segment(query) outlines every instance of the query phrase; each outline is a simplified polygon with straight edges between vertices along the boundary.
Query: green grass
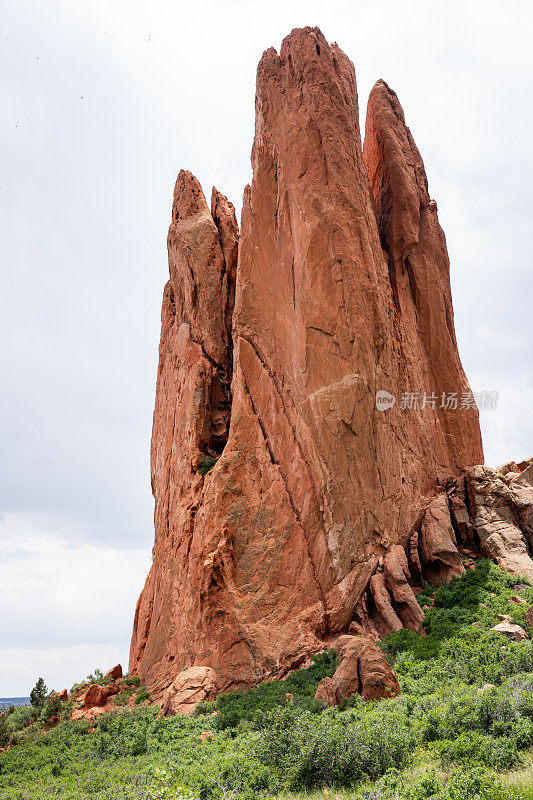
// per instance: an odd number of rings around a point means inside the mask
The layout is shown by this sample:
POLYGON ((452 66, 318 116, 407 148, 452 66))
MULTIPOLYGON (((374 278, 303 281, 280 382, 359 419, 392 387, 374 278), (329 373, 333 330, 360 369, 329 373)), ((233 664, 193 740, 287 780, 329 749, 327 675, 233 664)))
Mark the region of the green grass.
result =
MULTIPOLYGON (((136 707, 100 717, 94 732, 87 722, 64 722, 41 734, 49 710, 18 709, 0 718, 0 737, 20 743, 0 756, 0 799, 5 800, 90 800, 151 800, 255 800, 261 798, 349 798, 367 800, 533 800, 533 642, 516 642, 490 631, 502 612, 523 626, 526 606, 511 601, 517 592, 533 606, 533 589, 524 581, 508 575, 488 561, 478 561, 475 569, 437 590, 426 586, 421 601, 431 605, 424 620, 425 637, 408 630, 389 635, 380 645, 399 676, 402 692, 400 697, 367 703, 356 695, 342 708, 328 709, 313 700, 318 680, 336 670, 336 655, 333 651, 316 657, 312 666, 248 691, 229 693, 199 707, 195 717, 160 718, 157 707, 136 707), (214 736, 200 745, 199 734, 210 729, 214 736), (494 687, 479 691, 488 682, 494 687)), ((122 693, 144 698, 144 689, 129 678, 122 680, 122 693)))

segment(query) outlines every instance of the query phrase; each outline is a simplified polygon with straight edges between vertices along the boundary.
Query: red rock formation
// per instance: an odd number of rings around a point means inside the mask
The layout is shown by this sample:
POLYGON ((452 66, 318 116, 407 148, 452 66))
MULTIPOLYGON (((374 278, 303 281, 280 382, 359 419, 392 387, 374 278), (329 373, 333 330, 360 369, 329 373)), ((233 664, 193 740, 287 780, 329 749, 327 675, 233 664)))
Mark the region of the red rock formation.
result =
POLYGON ((425 574, 430 582, 440 583, 463 573, 464 569, 461 563, 460 556, 450 514, 447 495, 443 493, 435 498, 427 509, 419 534, 419 547, 422 560, 425 566, 425 574))
POLYGON ((163 713, 168 715, 181 714, 191 714, 199 701, 214 699, 217 693, 216 674, 214 670, 208 667, 192 667, 181 672, 166 691, 163 698, 162 707, 163 713))
POLYGON ((433 439, 431 446, 438 460, 443 452, 452 464, 472 464, 472 456, 477 463, 483 463, 480 433, 476 413, 457 413, 469 392, 469 386, 460 362, 454 328, 448 257, 445 237, 438 220, 436 202, 430 198, 425 170, 419 151, 405 122, 403 110, 396 95, 381 79, 375 85, 368 100, 364 149, 364 156, 376 209, 376 214, 381 241, 387 261, 395 309, 401 320, 402 353, 412 391, 425 386, 436 395, 433 439), (456 392, 457 407, 449 396, 456 392), (447 396, 441 406, 442 392, 447 396))
POLYGON ((84 705, 86 709, 103 706, 106 702, 109 695, 108 687, 106 687, 96 684, 92 684, 86 692, 84 700, 84 705))
POLYGON ((340 662, 332 678, 327 677, 321 680, 316 690, 315 699, 320 700, 329 706, 335 705, 351 695, 359 693, 367 700, 384 698, 399 695, 400 691, 398 679, 385 659, 381 650, 371 639, 358 636, 342 636, 335 642, 340 658, 340 662))
POLYGON ((530 556, 533 545, 533 464, 520 473, 509 472, 505 476, 488 467, 478 466, 468 470, 466 477, 469 507, 472 518, 472 525, 479 548, 484 555, 497 561, 501 567, 513 573, 533 578, 533 561, 530 556))
POLYGON ((185 171, 177 179, 168 241, 170 280, 165 289, 152 446, 152 485, 156 504, 154 562, 136 609, 129 664, 158 700, 186 666, 213 668, 218 691, 248 685, 293 669, 341 632, 361 629, 375 636, 369 580, 393 624, 419 625, 421 614, 412 591, 410 565, 436 553, 430 530, 419 528, 426 506, 446 480, 482 460, 477 410, 440 409, 440 393, 469 391, 454 337, 446 246, 427 187, 423 166, 394 93, 379 81, 369 101, 364 163, 359 130, 355 75, 351 62, 336 45, 329 45, 317 28, 292 31, 278 52, 267 49, 258 67, 252 185, 245 189, 237 266, 237 228, 231 204, 214 190, 210 212, 197 181, 185 171), (406 411, 400 402, 402 392, 436 393, 437 399, 406 411), (387 411, 376 408, 376 393, 382 389, 398 399, 387 411), (409 562, 403 550, 416 529, 422 542, 409 549, 409 562))
POLYGON ((104 677, 114 681, 119 679, 123 677, 122 665, 118 664, 113 667, 106 673, 104 677))

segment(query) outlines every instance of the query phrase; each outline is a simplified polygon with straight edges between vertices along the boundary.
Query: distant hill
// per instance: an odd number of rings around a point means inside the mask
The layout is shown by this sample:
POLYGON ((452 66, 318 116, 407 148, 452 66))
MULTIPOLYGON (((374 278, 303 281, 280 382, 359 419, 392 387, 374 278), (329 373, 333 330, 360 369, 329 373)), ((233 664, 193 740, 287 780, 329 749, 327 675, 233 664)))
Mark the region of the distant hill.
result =
POLYGON ((14 706, 24 706, 30 704, 30 697, 13 697, 1 698, 0 696, 0 710, 14 706))

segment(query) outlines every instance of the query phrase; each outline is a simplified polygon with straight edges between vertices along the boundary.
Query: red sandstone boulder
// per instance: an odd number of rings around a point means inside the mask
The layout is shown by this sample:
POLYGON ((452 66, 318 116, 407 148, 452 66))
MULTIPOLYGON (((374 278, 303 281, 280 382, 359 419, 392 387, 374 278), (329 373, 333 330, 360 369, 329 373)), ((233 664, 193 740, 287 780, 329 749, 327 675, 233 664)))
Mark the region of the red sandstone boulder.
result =
POLYGON ((85 709, 102 706, 104 705, 109 694, 108 687, 97 685, 99 684, 92 684, 85 693, 84 702, 85 709))
POLYGON ((322 702, 326 705, 331 707, 337 703, 335 686, 331 677, 325 677, 318 684, 314 699, 322 702))
POLYGON ((411 585, 412 580, 404 547, 396 545, 389 549, 384 559, 384 571, 388 589, 395 602, 403 627, 415 630, 420 630, 424 615, 419 605, 411 585))
POLYGON ((519 595, 516 594, 511 597, 511 602, 513 602, 518 605, 528 605, 528 601, 524 598, 519 595))
POLYGON ((325 678, 319 683, 314 699, 321 700, 331 706, 339 703, 350 695, 358 693, 368 700, 394 696, 400 694, 400 690, 397 678, 385 659, 383 653, 374 641, 363 637, 342 636, 336 644, 340 657, 340 662, 332 678, 325 678))
POLYGON ((216 682, 216 674, 213 669, 203 666, 198 666, 183 670, 173 682, 163 695, 162 711, 163 715, 191 714, 200 701, 212 699, 216 694, 217 687, 216 682))
POLYGON ((386 633, 399 630, 404 627, 402 622, 393 607, 389 593, 386 585, 385 574, 381 571, 379 571, 372 576, 369 585, 371 595, 378 615, 382 618, 384 627, 383 629, 386 633))
POLYGON ((528 636, 524 629, 520 626, 511 622, 509 619, 505 619, 490 629, 493 631, 504 635, 508 638, 514 641, 521 641, 528 638, 528 636))
POLYGON ((105 678, 115 681, 123 677, 122 665, 118 664, 112 668, 106 673, 105 678))
POLYGON ((99 717, 106 713, 106 709, 101 707, 91 707, 86 711, 85 715, 85 719, 93 721, 99 717))
POLYGON ((497 688, 494 684, 487 683, 482 686, 482 687, 478 689, 477 694, 482 694, 487 691, 490 691, 497 688))
POLYGON ((199 742, 202 743, 209 739, 214 738, 214 733, 210 730, 206 731, 204 731, 200 733, 199 738, 199 742))
MULTIPOLYGON (((395 93, 378 81, 369 100, 363 158, 354 67, 337 45, 329 45, 318 28, 294 30, 279 50, 266 50, 257 71, 255 139, 252 154, 253 180, 244 194, 240 240, 232 204, 215 189, 209 209, 197 179, 182 170, 176 183, 168 244, 170 278, 164 292, 151 456, 152 487, 155 499, 154 561, 136 609, 129 668, 141 677, 155 700, 163 700, 168 712, 192 708, 203 685, 181 686, 183 666, 198 663, 215 670, 219 692, 287 674, 337 634, 360 629, 369 637, 378 637, 381 627, 421 626, 413 585, 427 575, 449 576, 461 570, 449 514, 430 512, 420 528, 422 513, 446 479, 483 460, 477 410, 440 407, 441 391, 468 392, 455 341, 446 247, 421 160, 395 93), (408 390, 437 395, 417 408, 402 407, 401 397, 408 390), (375 400, 383 390, 397 398, 384 411, 375 400), (401 552, 416 531, 418 543, 407 559, 401 552)), ((367 680, 358 681, 359 691, 379 694, 378 654, 368 644, 365 656, 351 654, 349 663, 368 663, 367 680)))

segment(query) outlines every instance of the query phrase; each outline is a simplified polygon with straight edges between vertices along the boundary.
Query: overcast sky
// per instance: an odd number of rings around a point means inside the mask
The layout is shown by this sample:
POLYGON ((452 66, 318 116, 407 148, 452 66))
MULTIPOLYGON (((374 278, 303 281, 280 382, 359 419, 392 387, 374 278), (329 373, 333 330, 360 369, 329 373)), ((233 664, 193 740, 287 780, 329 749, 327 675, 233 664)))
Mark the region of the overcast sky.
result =
POLYGON ((422 2, 226 0, 188 2, 96 0, 12 0, 1 5, 0 177, 2 285, 0 300, 0 696, 26 695, 41 673, 51 688, 69 686, 96 666, 107 668, 120 659, 125 667, 135 603, 149 567, 153 537, 149 458, 162 288, 167 276, 166 239, 174 181, 180 168, 193 170, 208 195, 214 183, 240 209, 243 186, 249 181, 256 65, 264 48, 275 47, 294 26, 319 25, 329 41, 336 41, 355 63, 363 125, 367 96, 375 80, 383 77, 398 94, 423 157, 450 251, 456 326, 462 359, 473 389, 500 392, 498 410, 481 414, 487 464, 533 455, 531 324, 533 301, 531 211, 533 207, 531 6, 528 2, 422 2))

